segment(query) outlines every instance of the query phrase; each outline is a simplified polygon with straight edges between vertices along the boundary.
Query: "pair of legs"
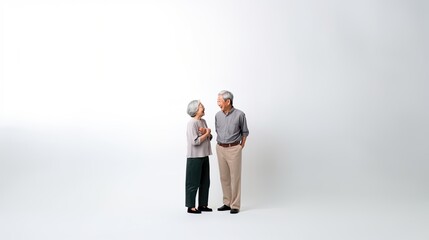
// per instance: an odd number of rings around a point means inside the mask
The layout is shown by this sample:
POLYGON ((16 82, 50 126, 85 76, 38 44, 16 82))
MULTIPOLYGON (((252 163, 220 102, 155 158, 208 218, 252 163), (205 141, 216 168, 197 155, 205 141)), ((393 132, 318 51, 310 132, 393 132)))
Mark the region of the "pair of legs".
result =
POLYGON ((185 201, 186 203, 186 207, 190 208, 195 209, 196 196, 198 191, 198 202, 199 206, 206 207, 208 206, 209 191, 210 183, 210 175, 209 158, 207 155, 206 157, 194 158, 187 158, 186 173, 186 197, 185 201))
POLYGON ((224 205, 228 206, 232 209, 240 210, 241 198, 241 177, 242 155, 242 149, 241 145, 239 145, 228 147, 223 147, 216 144, 216 148, 218 160, 220 175, 221 184, 223 193, 223 201, 224 205))

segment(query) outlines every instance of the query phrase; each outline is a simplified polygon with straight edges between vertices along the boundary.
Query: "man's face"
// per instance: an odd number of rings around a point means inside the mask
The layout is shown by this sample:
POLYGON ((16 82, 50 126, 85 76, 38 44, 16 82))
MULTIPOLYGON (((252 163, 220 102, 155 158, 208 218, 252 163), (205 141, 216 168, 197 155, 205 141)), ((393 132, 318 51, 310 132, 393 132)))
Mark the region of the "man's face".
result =
POLYGON ((229 101, 230 100, 226 100, 226 101, 223 99, 221 95, 218 95, 217 103, 219 107, 220 107, 222 111, 225 111, 226 107, 227 108, 229 101))

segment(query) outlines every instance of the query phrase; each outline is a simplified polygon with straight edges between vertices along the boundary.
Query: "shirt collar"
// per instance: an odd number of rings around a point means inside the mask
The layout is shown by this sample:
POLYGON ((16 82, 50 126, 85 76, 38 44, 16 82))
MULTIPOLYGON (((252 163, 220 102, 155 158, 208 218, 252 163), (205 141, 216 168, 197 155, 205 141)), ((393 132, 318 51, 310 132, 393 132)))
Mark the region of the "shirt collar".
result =
POLYGON ((223 113, 227 116, 230 115, 235 109, 233 106, 227 114, 223 113))

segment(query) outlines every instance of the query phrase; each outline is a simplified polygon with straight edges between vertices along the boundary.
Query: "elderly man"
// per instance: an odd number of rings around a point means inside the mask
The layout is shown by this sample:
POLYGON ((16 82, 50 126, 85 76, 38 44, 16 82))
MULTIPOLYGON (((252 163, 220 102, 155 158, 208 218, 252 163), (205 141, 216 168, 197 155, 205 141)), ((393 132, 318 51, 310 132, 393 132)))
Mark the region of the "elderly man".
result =
POLYGON ((225 211, 229 210, 231 214, 239 213, 241 201, 241 176, 242 154, 242 149, 244 148, 249 131, 247 127, 247 123, 245 113, 233 107, 233 95, 230 91, 223 90, 218 94, 217 103, 221 110, 215 116, 215 127, 217 135, 217 142, 216 149, 218 160, 223 196, 223 206, 217 209, 220 211, 225 211))

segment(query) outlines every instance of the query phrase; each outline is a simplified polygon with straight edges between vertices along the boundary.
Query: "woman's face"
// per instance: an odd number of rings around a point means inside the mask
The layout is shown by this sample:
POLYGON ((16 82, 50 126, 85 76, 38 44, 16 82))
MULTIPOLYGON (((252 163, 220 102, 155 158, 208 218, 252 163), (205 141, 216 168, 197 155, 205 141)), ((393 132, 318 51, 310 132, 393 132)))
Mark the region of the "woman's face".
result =
POLYGON ((205 109, 203 104, 201 102, 198 107, 198 110, 196 116, 197 116, 201 117, 205 115, 205 109))

